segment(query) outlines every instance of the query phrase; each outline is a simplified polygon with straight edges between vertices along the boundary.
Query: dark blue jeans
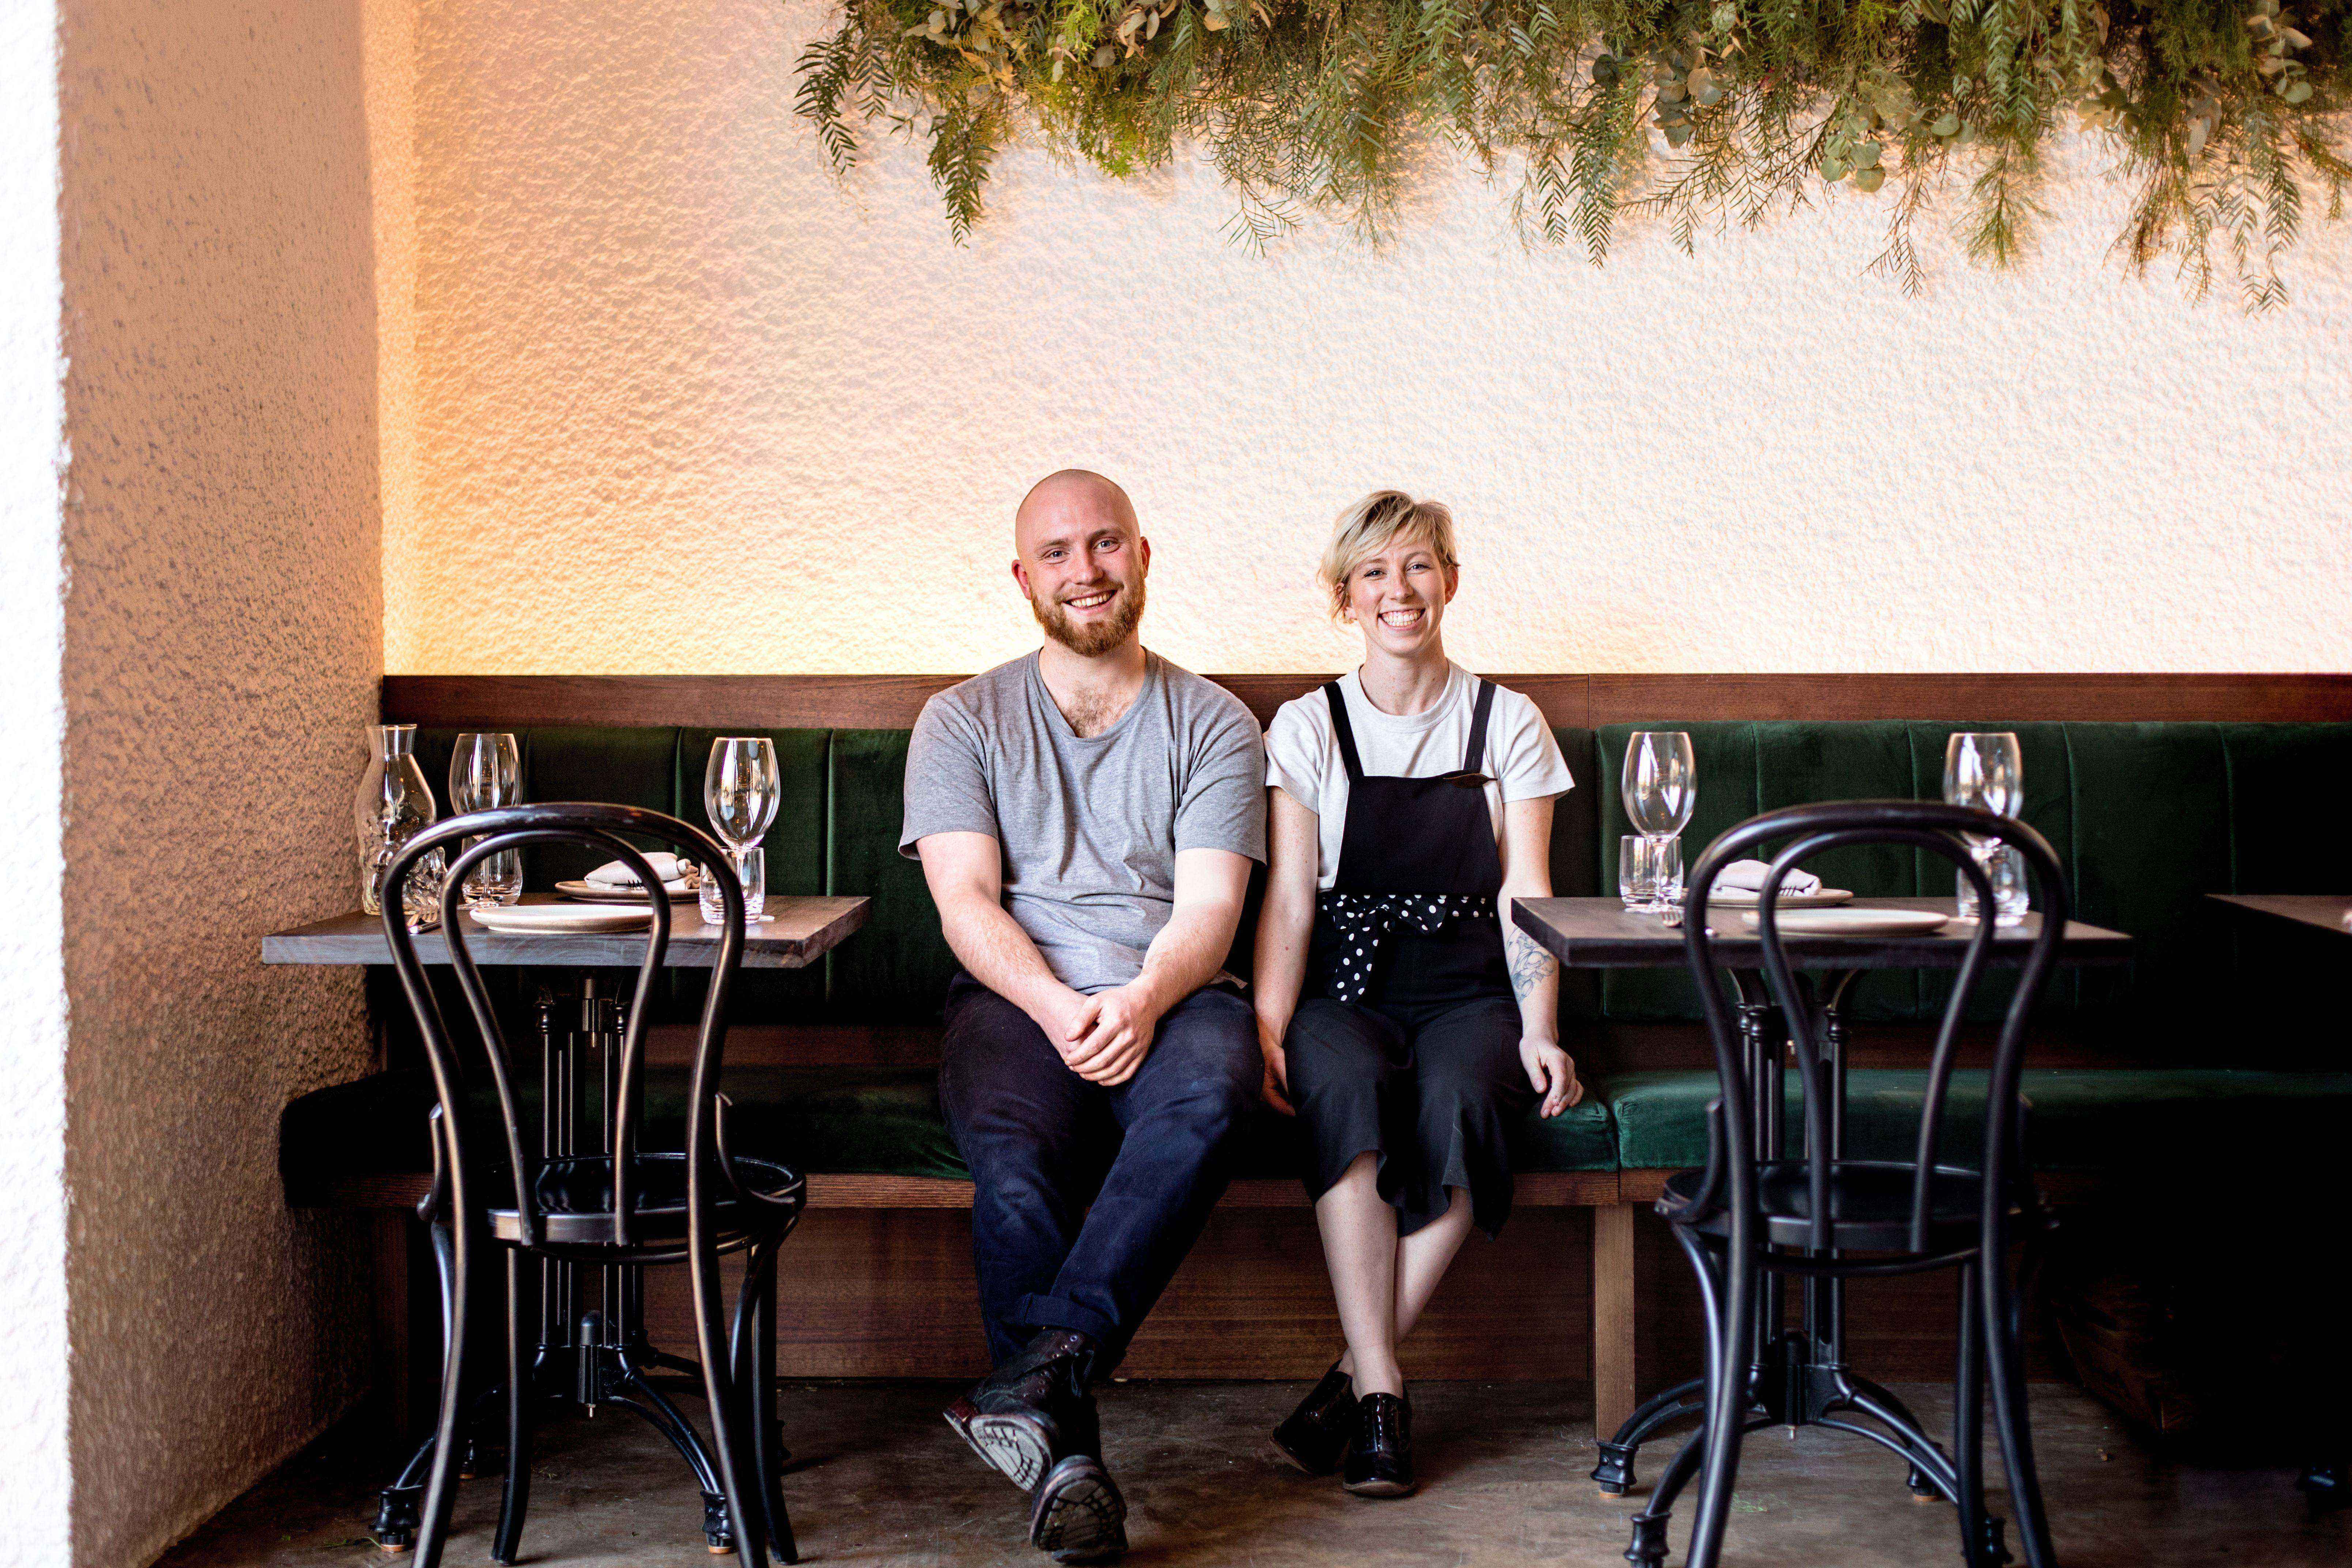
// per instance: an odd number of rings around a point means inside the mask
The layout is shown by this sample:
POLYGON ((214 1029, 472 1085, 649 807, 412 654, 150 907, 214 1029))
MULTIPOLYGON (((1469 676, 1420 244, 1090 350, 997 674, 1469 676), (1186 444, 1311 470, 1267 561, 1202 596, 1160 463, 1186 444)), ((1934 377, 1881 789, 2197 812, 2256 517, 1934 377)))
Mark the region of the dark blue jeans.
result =
POLYGON ((1002 1364, 1042 1328, 1069 1329, 1090 1334, 1103 1346, 1095 1373, 1108 1373, 1199 1236, 1230 1176, 1229 1145, 1258 1096, 1263 1067, 1252 1010, 1239 996, 1220 988, 1197 991, 1161 1016, 1148 1056, 1131 1079, 1111 1089, 1090 1083, 1070 1070, 1039 1026, 1014 1005, 960 973, 946 1000, 940 1089, 949 1131, 974 1178, 973 1237, 982 1310, 993 1361, 1002 1364))

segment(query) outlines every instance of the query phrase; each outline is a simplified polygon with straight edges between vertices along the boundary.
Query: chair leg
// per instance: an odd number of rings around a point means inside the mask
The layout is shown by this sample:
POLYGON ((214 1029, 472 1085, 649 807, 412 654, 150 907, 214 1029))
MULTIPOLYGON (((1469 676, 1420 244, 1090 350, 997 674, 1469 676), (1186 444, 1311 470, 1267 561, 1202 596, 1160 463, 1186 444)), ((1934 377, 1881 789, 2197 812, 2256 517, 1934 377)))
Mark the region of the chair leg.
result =
MULTIPOLYGON (((740 1568, 769 1568, 764 1510, 751 1480, 741 1395, 746 1380, 742 1373, 747 1331, 740 1300, 730 1335, 716 1247, 706 1234, 692 1237, 688 1258, 695 1308, 698 1347, 710 1419, 712 1464, 724 1494, 740 1568)), ((744 1290, 754 1289, 753 1274, 747 1273, 744 1290)))
POLYGON ((786 1565, 799 1563, 799 1555, 781 1484, 782 1447, 777 1414, 776 1362, 778 1242, 769 1243, 761 1269, 758 1302, 752 1321, 752 1342, 749 1384, 752 1433, 753 1463, 764 1500, 771 1552, 786 1565))
POLYGON ((1716 1568, 1727 1523, 1747 1415, 1748 1392, 1751 1377, 1759 1268, 1741 1226, 1735 1226, 1723 1259, 1724 1310, 1716 1348, 1708 1360, 1709 1382, 1700 1477, 1700 1497, 1685 1562, 1688 1568, 1716 1568))
POLYGON ((505 1565, 516 1563, 528 1500, 530 1466, 530 1402, 532 1347, 529 1344, 523 1295, 524 1258, 511 1247, 506 1251, 506 1332, 508 1357, 506 1390, 508 1454, 500 1512, 491 1555, 493 1561, 505 1565))
POLYGON ((1980 1262, 1981 1288, 1979 1291, 1995 1419, 2018 1528, 2030 1568, 2054 1568, 2055 1561, 2034 1461, 2023 1363, 2021 1312, 2003 1255, 1990 1248, 1980 1262))
POLYGON ((1996 1568, 1983 1491, 1983 1370, 1980 1354, 1980 1331, 1974 1265, 1962 1265, 1958 1270, 1958 1342, 1951 1441, 1957 1481, 1957 1515, 1966 1568, 1996 1568))
POLYGON ((470 1300, 472 1237, 461 1218, 451 1226, 443 1376, 432 1459, 429 1467, 414 1557, 414 1568, 438 1568, 454 1510, 461 1415, 464 1410, 463 1385, 470 1300))

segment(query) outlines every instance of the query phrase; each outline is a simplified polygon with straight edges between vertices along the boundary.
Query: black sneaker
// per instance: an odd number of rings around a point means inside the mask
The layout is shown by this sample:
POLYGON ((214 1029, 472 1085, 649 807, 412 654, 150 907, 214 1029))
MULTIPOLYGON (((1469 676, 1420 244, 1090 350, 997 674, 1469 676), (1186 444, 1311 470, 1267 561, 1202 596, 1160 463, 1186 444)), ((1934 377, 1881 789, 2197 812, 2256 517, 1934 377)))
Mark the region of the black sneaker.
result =
POLYGON ((1038 1486, 1033 1498, 1030 1533, 1033 1544, 1052 1555, 1058 1563, 1106 1563, 1124 1553, 1129 1546, 1123 1525, 1127 1509, 1118 1489, 1097 1457, 1081 1452, 1058 1460, 1038 1486))
POLYGON ((1054 1330, 1039 1333, 1020 1354, 995 1371, 944 1412, 945 1418, 980 1457, 1025 1491, 1034 1490, 1055 1466, 1068 1456, 1099 1454, 1099 1420, 1087 1384, 1097 1345, 1087 1335, 1069 1331, 1054 1330))
POLYGON ((1327 1476, 1338 1469, 1355 1425, 1357 1403, 1352 1383, 1336 1361, 1331 1368, 1272 1434, 1272 1442, 1280 1454, 1308 1475, 1327 1476))
POLYGON ((1366 1497, 1402 1497, 1416 1489, 1412 1456, 1410 1405, 1402 1395, 1377 1393, 1366 1395, 1358 1403, 1358 1417, 1342 1474, 1343 1486, 1349 1492, 1366 1497))

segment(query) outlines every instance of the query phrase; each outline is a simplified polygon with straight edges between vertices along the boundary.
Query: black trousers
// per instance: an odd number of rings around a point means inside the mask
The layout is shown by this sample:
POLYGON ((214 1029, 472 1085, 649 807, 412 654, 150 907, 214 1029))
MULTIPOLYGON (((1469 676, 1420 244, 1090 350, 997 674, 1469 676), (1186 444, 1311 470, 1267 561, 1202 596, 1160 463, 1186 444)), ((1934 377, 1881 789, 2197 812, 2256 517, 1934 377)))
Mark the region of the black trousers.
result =
POLYGON ((1285 1040, 1289 1090, 1310 1142, 1307 1193, 1318 1200, 1365 1152, 1377 1154, 1379 1192, 1399 1211, 1399 1234, 1409 1234, 1446 1212, 1454 1187, 1470 1192, 1475 1223, 1492 1236, 1507 1217, 1513 1190, 1507 1135, 1537 1100, 1518 1055, 1522 1019, 1514 999, 1488 997, 1406 1009, 1313 997, 1299 1004, 1285 1040))
POLYGON ((949 990, 940 1089, 950 1132, 974 1178, 973 1241, 982 1313, 992 1358, 1002 1364, 1042 1328, 1085 1331, 1101 1342, 1097 1375, 1111 1368, 1198 1237, 1229 1180, 1231 1143, 1257 1098, 1263 1069, 1252 1008, 1229 990, 1198 991, 1161 1016, 1148 1056, 1131 1079, 1113 1088, 1097 1087, 1072 1072, 1039 1027, 1018 1006, 961 974, 949 990))

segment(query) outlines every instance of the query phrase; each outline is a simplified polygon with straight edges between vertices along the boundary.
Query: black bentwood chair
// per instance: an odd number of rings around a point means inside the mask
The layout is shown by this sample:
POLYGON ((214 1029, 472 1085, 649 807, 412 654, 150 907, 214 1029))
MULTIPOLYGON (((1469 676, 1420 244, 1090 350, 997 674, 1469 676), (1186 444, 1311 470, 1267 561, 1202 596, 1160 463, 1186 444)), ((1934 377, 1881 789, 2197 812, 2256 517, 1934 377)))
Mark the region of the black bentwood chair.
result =
MULTIPOLYGON (((1894 1435, 1832 1418, 1818 1422, 1874 1439, 1909 1461, 1914 1481, 1957 1503, 1963 1563, 1983 1568, 2009 1561, 1999 1522, 1986 1514, 1982 1480, 1982 1386, 1990 1373, 1998 1436, 2031 1568, 2052 1568, 2053 1559, 2030 1443, 2019 1302, 2006 1263, 2012 1236, 2032 1240, 2048 1227, 2022 1155, 2020 1076, 2027 1017, 2053 963, 2071 910, 2059 864, 2044 838, 2023 824, 1973 808, 1908 801, 1861 801, 1805 805, 1766 813, 1728 830, 1707 847, 1688 881, 1685 905, 1686 954, 1702 995, 1723 1093, 1709 1106, 1707 1165, 1670 1177, 1657 1206, 1696 1268, 1708 1326, 1705 1420, 1662 1476, 1625 1555, 1637 1565, 1664 1563, 1668 1517, 1677 1492, 1697 1473, 1702 1490, 1686 1561, 1691 1568, 1714 1568, 1722 1546, 1743 1435, 1776 1420, 1758 1412, 1759 1302, 1765 1272, 1799 1275, 1834 1293, 1851 1278, 1958 1269, 1958 1333, 1951 1456, 1947 1456, 1890 1394, 1841 1368, 1825 1407, 1872 1416, 1894 1435), (1970 1163, 1941 1147, 1960 1023, 1989 965, 1994 921, 1979 921, 1939 1026, 1910 1160, 1843 1159, 1838 1055, 1823 1052, 1825 1019, 1811 985, 1798 977, 1779 929, 1776 901, 1783 879, 1805 858, 1856 844, 1906 846, 1951 861, 1975 888, 1979 910, 1995 907, 1968 840, 2010 844, 2023 852, 2041 921, 2000 1026, 1990 1070, 1980 1155, 1970 1163), (1764 1114, 1707 930, 1711 884, 1727 864, 1781 839, 1756 912, 1769 997, 1782 1015, 1805 1109, 1803 1158, 1768 1159, 1756 1147, 1764 1114)), ((1776 1110, 1782 1092, 1775 1080, 1762 1087, 1776 1110)))
MULTIPOLYGON (((712 1459, 737 1547, 747 1568, 766 1568, 770 1549, 787 1563, 799 1561, 776 1474, 782 1451, 774 1422, 776 1250, 798 1221, 805 1198, 803 1178, 776 1161, 730 1155, 720 1079, 728 997, 741 960, 745 927, 740 889, 717 843, 691 826, 657 813, 611 804, 520 805, 461 816, 430 826, 407 842, 387 869, 383 906, 396 967, 424 1040, 439 1104, 432 1111, 434 1182, 423 1207, 445 1266, 446 1357, 436 1434, 415 1549, 415 1568, 437 1568, 449 1529, 460 1443, 467 1308, 480 1238, 505 1248, 508 1362, 504 1389, 509 1447, 493 1560, 514 1563, 528 1499, 530 1416, 536 1370, 523 1300, 526 1260, 605 1268, 608 1290, 625 1268, 684 1260, 689 1264, 702 1384, 711 1409, 712 1459), (667 844, 721 888, 726 918, 698 1028, 683 1152, 641 1151, 646 1016, 664 965, 673 916, 667 899, 651 900, 651 926, 617 1061, 607 1070, 609 1142, 602 1153, 529 1153, 556 1146, 526 1131, 514 1064, 458 913, 465 878, 482 860, 506 850, 559 842, 590 846, 621 859, 649 889, 661 882, 625 834, 667 844), (468 1128, 462 1065, 402 914, 405 882, 432 850, 453 855, 440 895, 441 927, 460 988, 484 1046, 499 1118, 468 1128), (729 1335, 719 1257, 739 1250, 751 1256, 729 1335), (478 1131, 494 1145, 486 1152, 468 1147, 478 1131)), ((675 1410, 625 1368, 643 1404, 614 1395, 647 1415, 686 1452, 691 1441, 675 1410)))

